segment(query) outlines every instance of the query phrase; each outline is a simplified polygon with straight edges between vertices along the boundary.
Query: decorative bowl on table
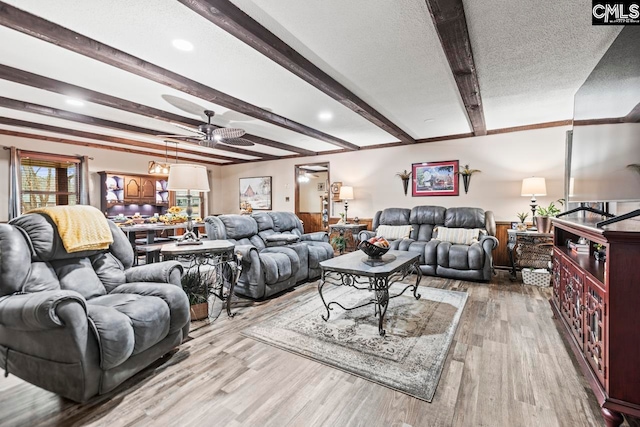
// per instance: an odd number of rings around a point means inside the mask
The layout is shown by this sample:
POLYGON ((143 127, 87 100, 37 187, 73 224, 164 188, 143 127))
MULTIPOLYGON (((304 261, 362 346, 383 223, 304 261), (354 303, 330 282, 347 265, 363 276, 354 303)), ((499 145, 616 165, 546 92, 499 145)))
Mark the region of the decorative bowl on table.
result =
POLYGON ((361 242, 358 247, 361 250, 372 259, 378 259, 388 252, 390 248, 388 242, 384 239, 378 240, 373 244, 370 240, 361 242))

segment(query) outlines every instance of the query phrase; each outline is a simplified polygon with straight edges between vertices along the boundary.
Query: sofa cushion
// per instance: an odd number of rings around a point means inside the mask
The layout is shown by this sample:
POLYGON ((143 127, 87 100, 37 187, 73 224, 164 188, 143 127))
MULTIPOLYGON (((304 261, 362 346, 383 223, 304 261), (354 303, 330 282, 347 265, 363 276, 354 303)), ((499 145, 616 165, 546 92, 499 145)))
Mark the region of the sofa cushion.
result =
POLYGON ((299 262, 292 264, 290 256, 288 254, 280 252, 265 252, 269 249, 262 252, 260 258, 266 283, 272 285, 276 283, 290 278, 293 271, 293 267, 299 265, 299 262))
POLYGON ((444 226, 451 228, 485 228, 485 211, 479 208, 463 208, 459 207, 457 208, 450 208, 446 210, 444 226))
POLYGON ((238 240, 244 238, 249 238, 257 234, 258 232, 257 222, 250 216, 236 215, 223 215, 219 217, 225 227, 228 240, 229 239, 234 239, 238 240))
POLYGON ((389 225, 380 225, 377 229, 376 236, 385 238, 389 240, 393 240, 407 238, 409 237, 412 227, 409 225, 399 225, 395 226, 389 225))
POLYGON ((437 247, 437 263, 439 266, 458 270, 479 270, 483 268, 484 262, 484 252, 481 245, 477 243, 470 245, 451 244, 450 242, 441 242, 437 247))
POLYGON ((87 301, 95 297, 106 294, 106 290, 93 268, 91 264, 90 259, 86 258, 63 259, 50 262, 57 275, 60 283, 60 288, 64 290, 71 290, 79 292, 87 301))
POLYGON ((274 223, 272 217, 268 213, 264 212, 257 212, 259 213, 254 213, 250 216, 256 220, 258 228, 258 231, 262 231, 274 228, 274 223))
POLYGON ((444 207, 436 206, 417 206, 412 208, 410 214, 410 224, 428 224, 435 225, 444 224, 445 220, 445 216, 446 210, 444 207))
POLYGON ((387 208, 382 211, 379 218, 378 225, 407 225, 411 222, 409 221, 411 210, 404 208, 387 208))
POLYGON ((274 226, 273 227, 274 231, 279 232, 291 231, 295 234, 301 234, 301 228, 302 230, 301 222, 295 214, 291 212, 268 212, 267 214, 272 218, 274 226))
MULTIPOLYGON (((169 307, 161 298, 154 296, 146 296, 135 294, 118 293, 101 296, 88 301, 88 312, 99 313, 101 324, 105 327, 100 327, 100 323, 95 325, 101 342, 101 352, 105 355, 105 346, 109 346, 108 351, 111 355, 120 354, 127 350, 117 341, 105 344, 103 338, 113 335, 113 328, 123 329, 122 323, 125 319, 122 315, 126 316, 127 326, 133 331, 134 343, 130 356, 140 353, 156 344, 168 335, 170 322, 170 314, 169 307), (122 319, 117 321, 118 326, 104 317, 122 319), (98 309, 94 307, 102 307, 105 309, 98 309)), ((125 332, 118 332, 118 335, 124 336, 125 332)), ((95 318, 90 316, 96 324, 95 318)))
POLYGON ((37 292, 51 290, 56 290, 60 289, 60 284, 57 275, 49 263, 43 262, 33 262, 31 265, 31 270, 28 278, 22 289, 23 292, 37 292))
POLYGON ((456 244, 469 245, 478 242, 479 237, 480 233, 480 229, 451 228, 440 226, 436 228, 437 235, 435 239, 456 244))
POLYGON ((87 314, 90 321, 89 323, 98 343, 100 354, 100 367, 104 370, 108 370, 121 364, 129 358, 133 352, 135 344, 135 336, 131 321, 127 315, 111 307, 96 304, 92 303, 87 304, 87 314))
POLYGON ((123 266, 119 259, 110 253, 104 253, 91 257, 91 262, 95 272, 104 286, 107 292, 111 292, 116 287, 126 282, 126 278, 123 266))

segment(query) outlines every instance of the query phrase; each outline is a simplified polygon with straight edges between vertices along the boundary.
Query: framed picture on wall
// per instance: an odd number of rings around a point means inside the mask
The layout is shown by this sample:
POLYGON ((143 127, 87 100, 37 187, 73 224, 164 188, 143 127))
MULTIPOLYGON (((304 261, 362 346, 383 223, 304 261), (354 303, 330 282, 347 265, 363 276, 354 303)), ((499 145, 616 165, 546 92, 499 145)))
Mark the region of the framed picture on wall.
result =
POLYGON ((416 163, 412 164, 412 175, 413 179, 412 188, 412 196, 459 196, 459 160, 451 161, 430 162, 416 163))
POLYGON ((317 190, 318 192, 322 192, 326 191, 326 184, 323 182, 317 184, 317 190))
POLYGON ((272 210, 272 176, 266 176, 264 177, 239 178, 239 196, 240 206, 244 203, 250 204, 253 210, 272 210))

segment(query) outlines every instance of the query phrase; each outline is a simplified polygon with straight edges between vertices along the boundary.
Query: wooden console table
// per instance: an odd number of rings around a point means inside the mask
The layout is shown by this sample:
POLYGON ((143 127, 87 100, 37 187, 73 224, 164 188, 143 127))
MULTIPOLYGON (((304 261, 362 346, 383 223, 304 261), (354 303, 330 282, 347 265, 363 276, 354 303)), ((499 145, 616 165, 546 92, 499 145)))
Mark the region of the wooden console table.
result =
POLYGON ((640 222, 628 220, 600 228, 595 227, 595 220, 555 218, 553 222, 555 226, 553 254, 553 290, 551 306, 559 325, 595 395, 606 423, 610 427, 619 426, 623 421, 622 413, 640 417, 640 327, 640 294, 638 287, 640 280, 640 222), (592 244, 589 253, 576 253, 566 246, 567 238, 576 241, 581 237, 605 246, 606 252, 606 261, 595 260, 592 244))

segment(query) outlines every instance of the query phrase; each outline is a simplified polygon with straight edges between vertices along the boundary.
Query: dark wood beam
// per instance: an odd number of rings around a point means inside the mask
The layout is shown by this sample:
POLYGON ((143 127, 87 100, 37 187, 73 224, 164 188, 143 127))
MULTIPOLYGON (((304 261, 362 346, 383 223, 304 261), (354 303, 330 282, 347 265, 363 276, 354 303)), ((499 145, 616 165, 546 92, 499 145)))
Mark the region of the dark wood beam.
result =
POLYGON ((465 107, 474 135, 481 136, 487 133, 479 84, 476 71, 462 0, 426 0, 427 5, 437 33, 448 61, 465 107))
POLYGON ((3 2, 0 2, 0 25, 4 26, 77 53, 197 97, 247 115, 310 137, 324 141, 347 149, 358 150, 358 146, 338 138, 265 110, 198 82, 114 48, 3 2))
POLYGON ((624 117, 624 122, 629 123, 640 123, 640 104, 638 104, 631 110, 628 115, 624 117))
MULTIPOLYGON (((168 122, 173 122, 196 127, 203 123, 202 121, 185 117, 158 109, 133 102, 64 82, 15 68, 0 64, 0 79, 6 80, 21 84, 80 99, 124 111, 168 122)), ((293 146, 257 136, 248 134, 243 137, 258 144, 309 156, 318 154, 313 151, 293 146)))
MULTIPOLYGON (((0 107, 8 108, 20 111, 28 112, 90 125, 151 136, 155 136, 163 133, 162 131, 149 129, 145 128, 113 121, 80 114, 68 111, 3 97, 0 97, 0 107)), ((272 160, 277 159, 277 156, 241 149, 220 144, 214 148, 222 150, 244 155, 272 160)))
POLYGON ((404 143, 415 143, 414 139, 403 130, 372 107, 315 65, 228 0, 178 0, 178 1, 214 24, 245 43, 324 93, 331 97, 378 127, 397 138, 404 143))
MULTIPOLYGON (((126 145, 155 150, 164 150, 162 145, 123 138, 99 134, 38 123, 10 118, 0 117, 0 124, 35 129, 83 138, 92 139, 107 142, 126 145)), ((176 149, 172 149, 173 153, 177 150, 180 153, 195 155, 206 158, 236 163, 242 162, 244 160, 235 158, 229 157, 177 147, 176 149)))
MULTIPOLYGON (((82 141, 72 140, 35 134, 12 131, 10 130, 0 129, 0 135, 4 135, 37 140, 87 147, 120 152, 143 155, 147 156, 153 154, 146 151, 122 147, 106 145, 82 141)), ((178 156, 178 160, 185 162, 191 162, 208 164, 221 165, 221 163, 216 163, 209 161, 178 156)))

